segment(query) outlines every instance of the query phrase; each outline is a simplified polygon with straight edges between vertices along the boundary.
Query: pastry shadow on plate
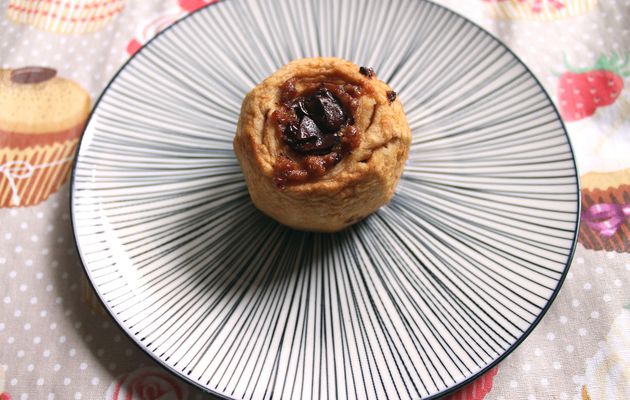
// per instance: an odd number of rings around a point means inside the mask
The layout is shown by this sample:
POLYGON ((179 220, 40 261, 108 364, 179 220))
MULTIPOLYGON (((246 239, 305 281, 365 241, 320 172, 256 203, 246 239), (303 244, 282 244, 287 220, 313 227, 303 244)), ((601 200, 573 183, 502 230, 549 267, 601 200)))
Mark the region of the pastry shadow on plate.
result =
POLYGON ((212 292, 221 291, 250 291, 252 286, 269 287, 280 285, 294 274, 320 272, 343 263, 342 258, 350 254, 351 242, 354 231, 363 227, 362 221, 340 232, 330 233, 300 231, 280 224, 257 209, 245 192, 243 196, 235 200, 233 206, 228 208, 233 210, 215 220, 222 229, 214 235, 211 230, 202 233, 209 238, 205 245, 197 251, 195 258, 205 260, 201 263, 189 262, 187 269, 192 279, 204 281, 212 292), (339 251, 343 246, 345 251, 339 251))

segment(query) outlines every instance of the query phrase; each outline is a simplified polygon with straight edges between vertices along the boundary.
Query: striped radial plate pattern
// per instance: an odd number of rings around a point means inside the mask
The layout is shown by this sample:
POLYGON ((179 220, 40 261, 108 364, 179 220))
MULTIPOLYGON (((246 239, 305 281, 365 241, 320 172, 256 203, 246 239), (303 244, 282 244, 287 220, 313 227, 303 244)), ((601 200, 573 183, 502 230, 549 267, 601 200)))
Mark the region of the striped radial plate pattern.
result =
POLYGON ((142 347, 169 368, 215 394, 238 399, 416 399, 438 395, 477 375, 519 343, 542 315, 560 286, 574 247, 579 204, 576 171, 566 133, 551 102, 533 76, 510 51, 471 22, 433 3, 415 0, 227 0, 198 11, 153 40, 121 70, 99 101, 82 141, 74 174, 72 197, 74 227, 83 263, 98 293, 116 320, 142 347), (289 60, 317 55, 341 57, 372 68, 400 94, 414 134, 409 161, 393 201, 359 225, 335 235, 294 232, 263 216, 252 206, 231 145, 244 93, 289 60))

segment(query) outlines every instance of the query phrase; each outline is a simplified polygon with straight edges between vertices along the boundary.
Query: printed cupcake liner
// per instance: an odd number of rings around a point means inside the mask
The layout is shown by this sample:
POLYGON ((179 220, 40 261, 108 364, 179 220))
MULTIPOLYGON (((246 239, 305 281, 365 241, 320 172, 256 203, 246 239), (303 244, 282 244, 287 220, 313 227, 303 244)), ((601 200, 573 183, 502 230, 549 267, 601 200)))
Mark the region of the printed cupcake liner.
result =
POLYGON ((61 186, 67 179, 71 170, 73 157, 78 143, 78 139, 43 146, 36 146, 23 149, 11 148, 0 148, 0 208, 7 207, 18 207, 35 205, 45 200, 61 186))
POLYGON ((124 9, 126 0, 96 0, 88 1, 66 0, 9 0, 7 18, 19 23, 29 24, 37 28, 52 32, 76 34, 92 32, 101 28, 124 9))
POLYGON ((521 19, 544 20, 551 20, 558 19, 585 14, 594 8, 597 4, 597 0, 482 0, 487 3, 492 17, 499 19, 521 19))

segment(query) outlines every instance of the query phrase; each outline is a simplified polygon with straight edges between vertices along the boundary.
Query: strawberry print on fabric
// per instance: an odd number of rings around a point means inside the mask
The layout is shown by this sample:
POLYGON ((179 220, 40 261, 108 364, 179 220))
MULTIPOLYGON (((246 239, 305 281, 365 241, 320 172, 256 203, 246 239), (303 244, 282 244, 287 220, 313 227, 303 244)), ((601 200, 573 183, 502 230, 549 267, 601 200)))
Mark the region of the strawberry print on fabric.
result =
POLYGON ((180 7, 188 12, 191 12, 201 8, 205 6, 206 5, 216 2, 218 0, 179 0, 179 3, 180 7))
POLYGON ((499 369, 496 366, 474 381, 458 391, 444 398, 444 400, 483 400, 493 387, 493 380, 499 369))
POLYGON ((10 395, 8 394, 10 393, 5 392, 5 379, 6 369, 9 368, 5 365, 1 365, 0 363, 0 400, 12 400, 10 395))
POLYGON ((558 87, 558 96, 561 116, 567 122, 575 121, 592 116, 598 108, 609 106, 615 102, 624 88, 624 78, 630 76, 630 69, 628 69, 629 57, 622 59, 614 53, 610 58, 602 55, 593 67, 583 68, 575 68, 571 67, 565 57, 565 65, 568 70, 561 75, 558 87))

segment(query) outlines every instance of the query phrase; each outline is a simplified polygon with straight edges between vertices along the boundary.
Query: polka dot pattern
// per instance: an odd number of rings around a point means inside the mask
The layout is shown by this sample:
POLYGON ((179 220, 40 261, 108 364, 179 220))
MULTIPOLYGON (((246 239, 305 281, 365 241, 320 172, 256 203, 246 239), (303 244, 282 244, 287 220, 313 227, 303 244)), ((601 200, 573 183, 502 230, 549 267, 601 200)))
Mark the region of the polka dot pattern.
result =
POLYGON ((586 366, 585 361, 594 355, 598 348, 605 346, 604 340, 612 322, 630 300, 627 293, 617 287, 615 282, 620 281, 623 287, 630 282, 630 274, 624 269, 630 254, 616 254, 612 259, 604 252, 586 251, 579 245, 571 270, 573 279, 566 281, 558 297, 541 323, 519 348, 502 363, 493 388, 488 399, 514 398, 515 389, 525 397, 532 395, 542 400, 556 396, 568 399, 582 399, 580 392, 586 366))
MULTIPOLYGON (((25 395, 30 399, 82 399, 103 398, 114 374, 132 371, 143 365, 155 365, 143 352, 138 352, 128 338, 103 315, 102 311, 94 309, 82 300, 90 290, 75 252, 69 222, 67 188, 55 194, 46 202, 34 207, 14 209, 0 209, 0 288, 0 366, 8 364, 4 382, 0 373, 0 389, 3 383, 14 399, 20 399, 25 395), (57 242, 71 244, 60 247, 57 242), (19 245, 21 252, 14 251, 19 245)), ((192 387, 190 393, 198 393, 192 387)))
MULTIPOLYGON (((3 381, 0 373, 0 384, 16 399, 103 399, 113 377, 156 364, 142 352, 105 316, 95 300, 78 261, 69 224, 67 184, 47 201, 34 207, 0 210, 0 366, 8 362, 3 381)), ((579 247, 571 269, 558 297, 546 316, 523 344, 499 366, 492 390, 486 399, 515 399, 579 398, 579 389, 584 380, 584 361, 602 347, 611 323, 624 305, 630 303, 627 292, 630 284, 630 255, 611 252, 595 252, 579 247)), ((527 64, 556 101, 558 74, 564 71, 563 54, 579 67, 592 66, 602 52, 630 52, 630 30, 620 16, 630 16, 630 0, 600 0, 598 9, 587 15, 546 23, 535 21, 510 21, 491 19, 482 0, 442 0, 438 2, 467 16, 503 40, 527 64)), ((27 65, 53 66, 59 75, 77 81, 96 99, 116 71, 127 58, 126 46, 141 24, 177 6, 177 0, 128 1, 124 12, 100 31, 84 35, 54 35, 26 25, 16 25, 5 18, 8 0, 0 0, 0 68, 12 68, 27 65)), ((190 386, 190 399, 209 398, 190 386)), ((574 140, 580 139, 573 130, 569 127, 574 140)))

